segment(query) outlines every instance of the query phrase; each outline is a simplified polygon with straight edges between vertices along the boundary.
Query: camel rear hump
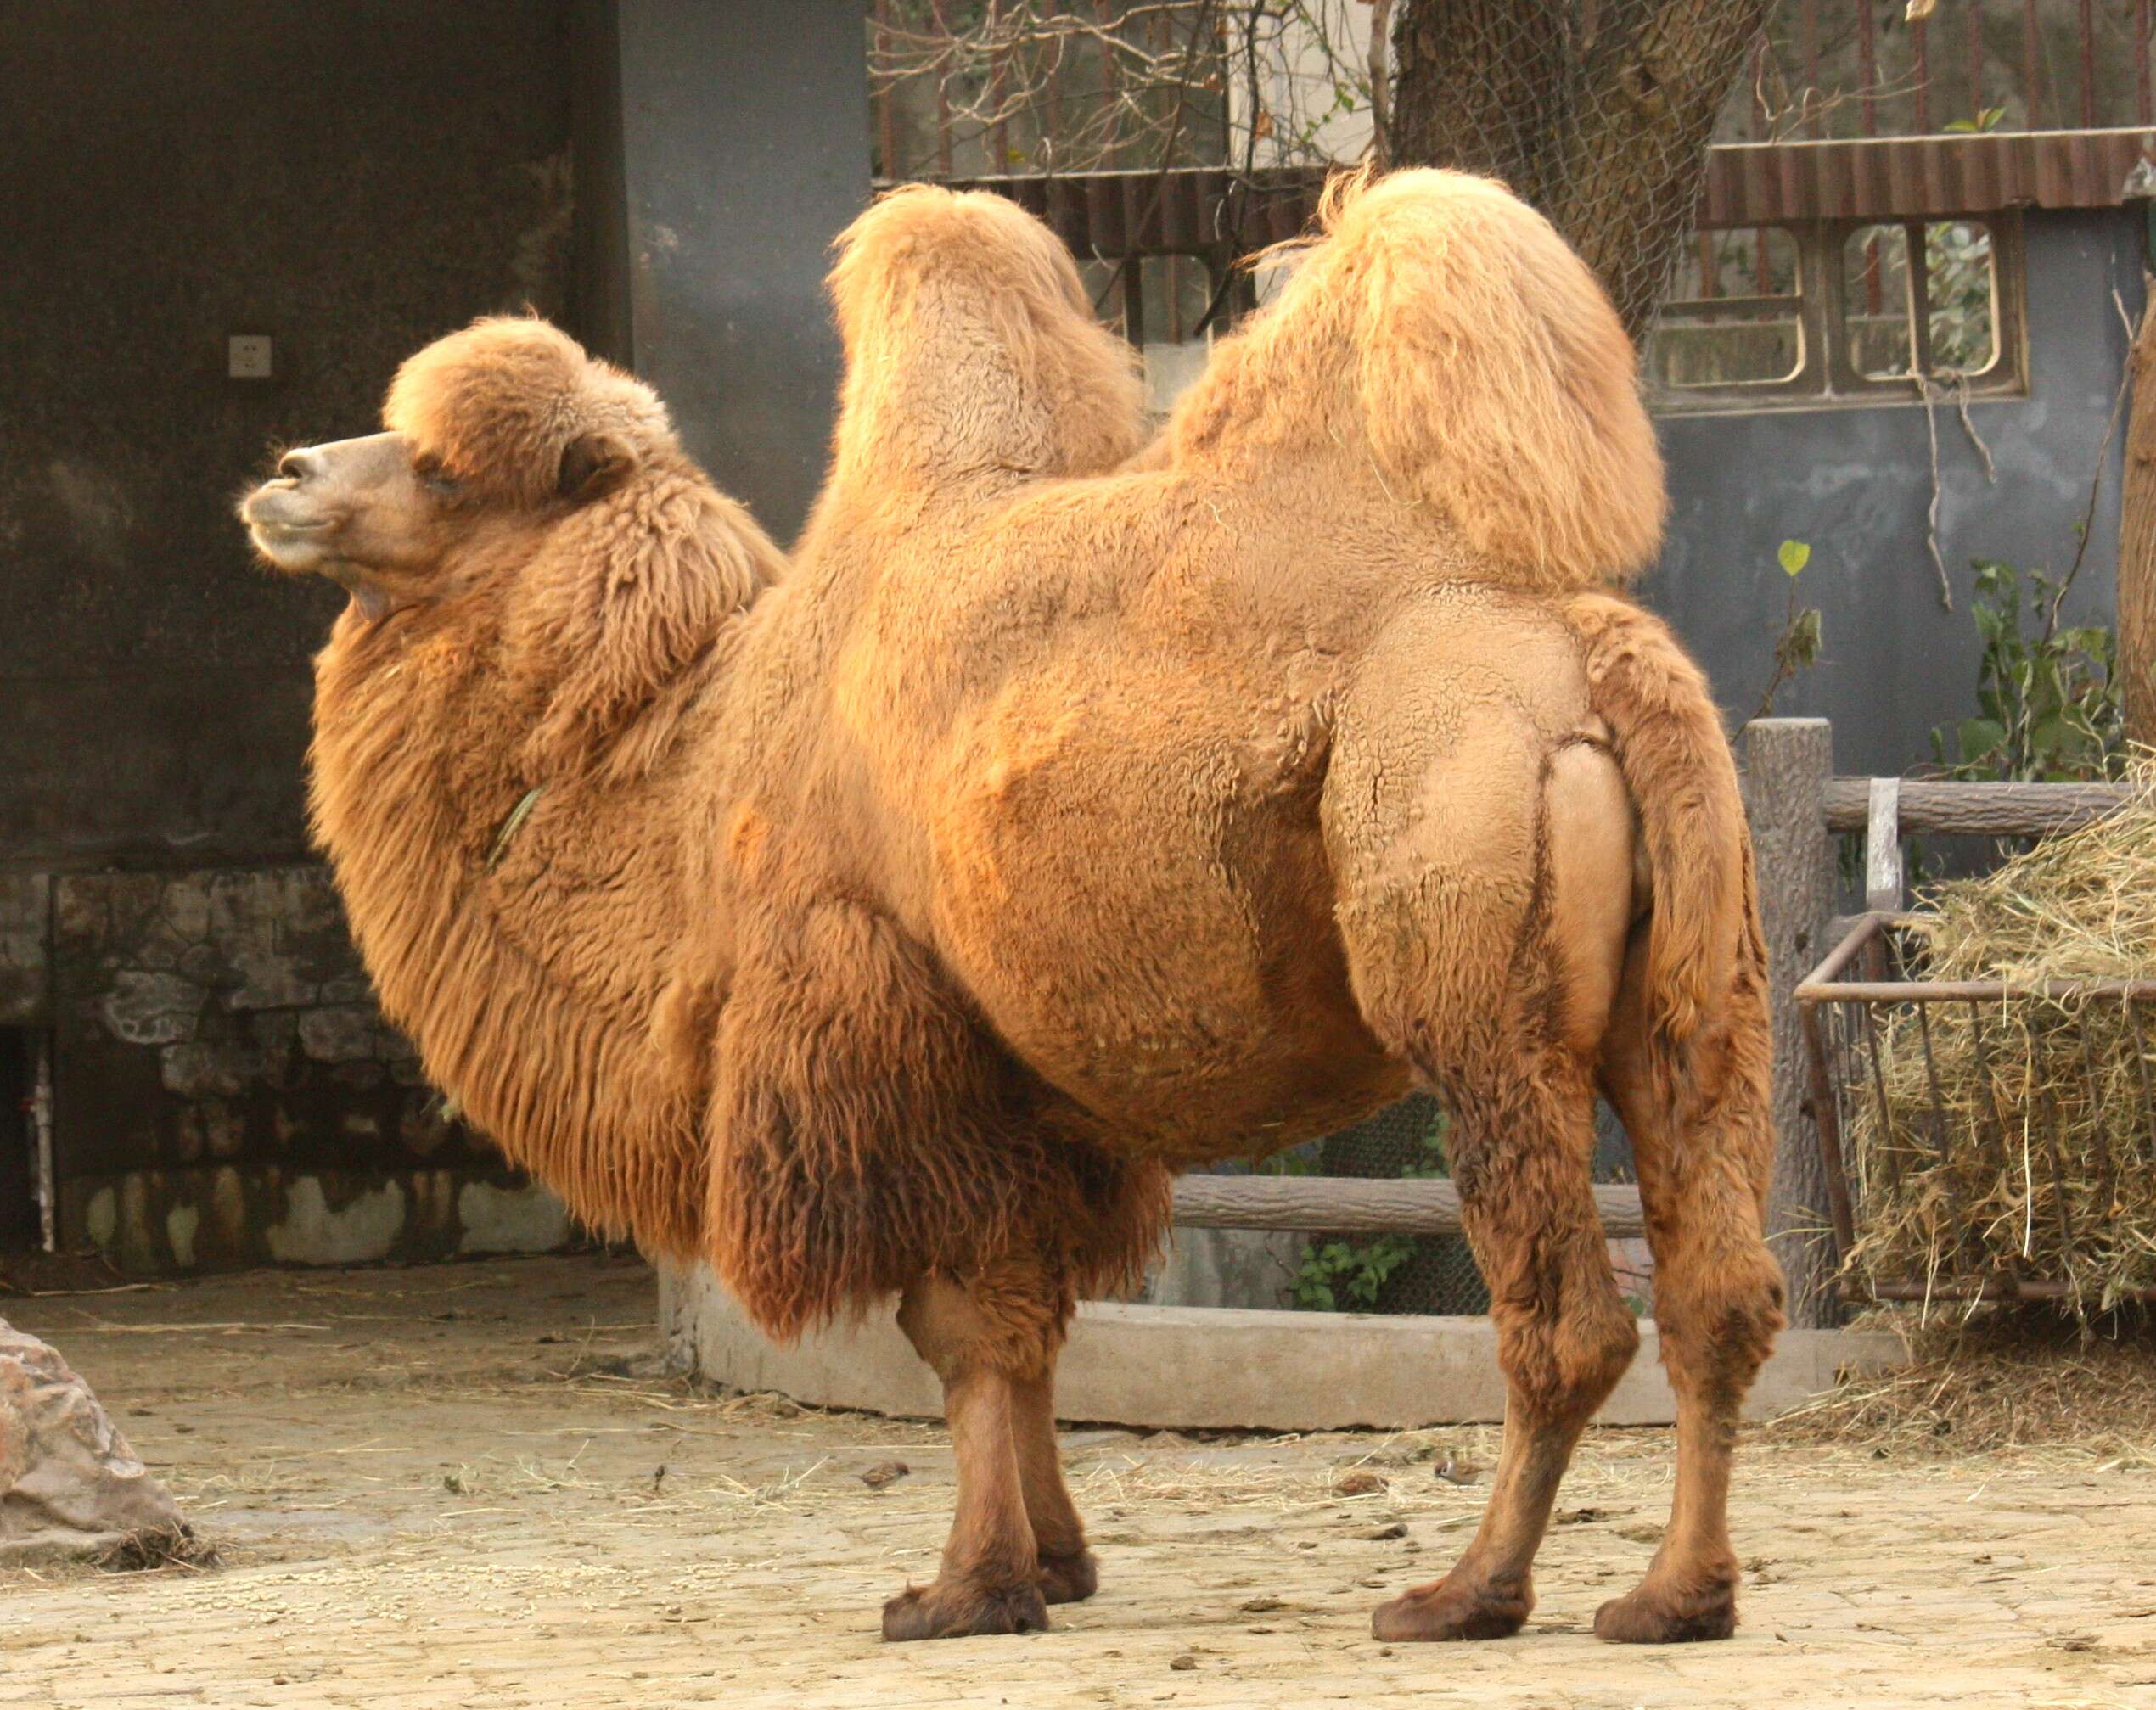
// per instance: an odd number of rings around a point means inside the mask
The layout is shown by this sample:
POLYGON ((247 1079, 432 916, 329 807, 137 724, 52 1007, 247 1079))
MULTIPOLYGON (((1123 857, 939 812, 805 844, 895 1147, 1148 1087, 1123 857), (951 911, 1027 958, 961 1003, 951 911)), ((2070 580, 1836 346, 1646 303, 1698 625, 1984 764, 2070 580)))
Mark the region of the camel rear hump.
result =
POLYGON ((1178 457, 1233 464, 1260 447, 1339 452, 1373 468, 1389 495, 1447 519, 1489 569, 1491 581, 1547 592, 1608 583, 1640 569, 1659 548, 1666 507, 1662 459, 1637 386, 1634 347, 1597 281, 1546 219, 1494 181, 1450 171, 1415 169, 1378 178, 1359 173, 1334 180, 1320 210, 1320 231, 1275 300, 1221 348, 1180 406, 1170 432, 1178 457))

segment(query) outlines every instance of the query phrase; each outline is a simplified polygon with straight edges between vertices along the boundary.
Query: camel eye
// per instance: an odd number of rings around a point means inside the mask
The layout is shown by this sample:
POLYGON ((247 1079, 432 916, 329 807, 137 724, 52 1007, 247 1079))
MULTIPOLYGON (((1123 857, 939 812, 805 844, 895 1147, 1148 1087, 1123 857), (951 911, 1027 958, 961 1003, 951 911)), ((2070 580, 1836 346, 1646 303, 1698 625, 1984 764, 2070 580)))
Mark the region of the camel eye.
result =
POLYGON ((462 483, 446 472, 440 463, 431 459, 423 459, 414 463, 413 472, 417 479, 435 496, 445 499, 456 496, 462 490, 462 483))

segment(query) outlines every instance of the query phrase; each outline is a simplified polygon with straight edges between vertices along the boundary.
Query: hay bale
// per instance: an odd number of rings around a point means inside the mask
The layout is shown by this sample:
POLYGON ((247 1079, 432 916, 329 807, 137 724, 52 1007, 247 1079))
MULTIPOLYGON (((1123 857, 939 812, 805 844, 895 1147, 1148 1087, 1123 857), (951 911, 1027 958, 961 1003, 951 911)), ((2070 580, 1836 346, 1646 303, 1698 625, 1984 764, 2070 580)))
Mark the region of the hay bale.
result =
MULTIPOLYGON (((1885 1006, 1876 1014, 1877 1075, 1861 1041, 1852 1065, 1850 1158, 1859 1240, 1850 1263, 1876 1278, 1914 1279, 1949 1292, 2007 1275, 2061 1286, 2069 1310, 2085 1318, 2156 1283, 2156 1004, 2084 995, 1885 1006)), ((2132 771, 2133 797, 2121 811, 2016 854, 1988 875, 1931 886, 1918 897, 1915 977, 1960 981, 2114 981, 2156 979, 2156 764, 2145 758, 2132 771)))

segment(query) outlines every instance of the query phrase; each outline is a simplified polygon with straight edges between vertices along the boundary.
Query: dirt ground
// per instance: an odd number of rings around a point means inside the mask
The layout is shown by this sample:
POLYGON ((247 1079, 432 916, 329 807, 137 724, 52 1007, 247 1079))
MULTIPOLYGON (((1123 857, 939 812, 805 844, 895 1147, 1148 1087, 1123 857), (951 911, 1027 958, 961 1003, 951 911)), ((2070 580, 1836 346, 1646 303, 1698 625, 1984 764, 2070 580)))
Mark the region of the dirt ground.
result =
POLYGON ((1367 1635, 1371 1606, 1440 1570, 1474 1523, 1488 1480, 1450 1483, 1435 1469, 1490 1464, 1489 1432, 1208 1440, 1081 1428, 1065 1441, 1102 1563, 1103 1591, 1041 1636, 887 1647, 876 1636, 880 1601, 907 1578, 930 1576, 951 1492, 951 1456, 930 1427, 699 1393, 655 1375, 653 1281, 637 1263, 598 1256, 393 1270, 275 1275, 0 1302, 0 1314, 53 1341, 89 1378, 222 1556, 220 1569, 0 1573, 0 1707, 610 1707, 1307 1706, 2156 1706, 2156 1473, 2149 1456, 2105 1459, 2068 1449, 1962 1459, 1876 1459, 1869 1449, 1749 1445, 1737 1500, 1738 1543, 1749 1561, 1742 1632, 1728 1644, 1623 1651, 1591 1639, 1592 1609, 1643 1567, 1665 1511, 1670 1470, 1665 1432, 1592 1433, 1567 1489, 1537 1576, 1541 1605, 1521 1636, 1480 1646, 1380 1647, 1367 1635), (1376 1472, 1384 1488, 1352 1499, 1333 1493, 1350 1469, 1376 1472), (860 1475, 896 1460, 911 1472, 876 1489, 860 1475))

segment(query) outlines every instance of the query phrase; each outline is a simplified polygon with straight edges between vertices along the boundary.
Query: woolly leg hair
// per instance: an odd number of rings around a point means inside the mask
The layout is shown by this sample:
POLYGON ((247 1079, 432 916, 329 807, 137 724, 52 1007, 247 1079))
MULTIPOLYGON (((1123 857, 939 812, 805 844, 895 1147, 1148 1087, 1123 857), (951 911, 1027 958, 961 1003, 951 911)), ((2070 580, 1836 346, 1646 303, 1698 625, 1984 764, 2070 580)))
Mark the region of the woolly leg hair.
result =
POLYGON ((1036 1542, 1041 1589, 1049 1605, 1084 1601, 1098 1589, 1098 1567, 1086 1543, 1084 1525, 1065 1484, 1055 1432, 1053 1405, 1053 1362, 1057 1350, 1051 1349, 1047 1370, 1017 1380, 1013 1385, 1013 1434, 1025 1506, 1036 1542))
POLYGON ((1531 1567, 1578 1436, 1629 1365, 1639 1341, 1634 1320, 1620 1298, 1589 1188, 1593 1102, 1583 1073, 1551 1063, 1541 1075, 1519 1074, 1481 1098, 1457 1096, 1455 1176, 1461 1186, 1463 1224, 1488 1284, 1508 1397, 1504 1438, 1489 1504, 1477 1535, 1448 1574, 1379 1606, 1373 1617, 1374 1636, 1391 1641, 1488 1639, 1516 1633, 1534 1605, 1531 1567))
POLYGON ((1642 1584, 1597 1612, 1597 1635, 1617 1642, 1672 1642, 1728 1637, 1735 1629, 1738 1561, 1728 1536, 1726 1511, 1733 1447, 1741 1404, 1783 1321, 1783 1278, 1761 1235, 1762 1208, 1774 1148, 1760 1040, 1765 1016, 1763 971, 1755 943, 1739 956, 1737 978, 1718 1017, 1689 1042, 1675 1085, 1657 1069, 1648 1012, 1648 933, 1636 933, 1604 1059, 1603 1086, 1632 1137, 1655 1272, 1655 1311, 1663 1357, 1677 1402, 1677 1478, 1670 1523, 1642 1584))

